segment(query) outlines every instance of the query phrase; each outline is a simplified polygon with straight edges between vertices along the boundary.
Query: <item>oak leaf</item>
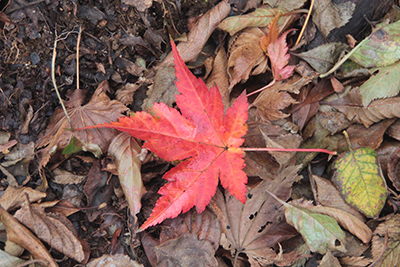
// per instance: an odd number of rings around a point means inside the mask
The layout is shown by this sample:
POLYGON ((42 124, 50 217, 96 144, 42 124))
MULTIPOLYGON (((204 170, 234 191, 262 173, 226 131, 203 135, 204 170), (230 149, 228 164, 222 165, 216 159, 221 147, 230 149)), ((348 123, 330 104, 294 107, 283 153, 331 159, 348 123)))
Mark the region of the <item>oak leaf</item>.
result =
POLYGON ((208 204, 215 193, 219 178, 223 187, 228 189, 230 193, 244 204, 246 200, 246 187, 247 177, 243 169, 245 165, 243 152, 240 147, 244 141, 243 137, 247 132, 248 104, 245 93, 241 94, 225 112, 220 92, 216 86, 208 89, 202 80, 195 77, 188 69, 177 51, 176 46, 172 44, 177 79, 176 84, 180 93, 175 99, 180 112, 162 103, 155 103, 150 112, 137 112, 128 117, 119 118, 119 121, 108 124, 97 125, 89 128, 105 127, 127 132, 135 137, 147 141, 143 146, 167 161, 183 161, 166 173, 163 178, 170 182, 157 191, 161 196, 147 221, 141 226, 142 230, 159 223, 168 218, 173 218, 195 206, 198 213, 202 212, 208 204))

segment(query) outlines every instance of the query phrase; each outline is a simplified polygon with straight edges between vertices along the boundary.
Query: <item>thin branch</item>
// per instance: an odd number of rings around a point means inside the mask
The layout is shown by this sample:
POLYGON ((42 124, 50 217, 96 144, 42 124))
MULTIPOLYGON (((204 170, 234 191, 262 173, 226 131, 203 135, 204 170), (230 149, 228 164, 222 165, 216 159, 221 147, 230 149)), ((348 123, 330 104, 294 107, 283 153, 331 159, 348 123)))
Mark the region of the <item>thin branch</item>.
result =
POLYGON ((295 47, 300 41, 302 36, 303 36, 305 29, 307 25, 312 12, 313 7, 314 3, 314 0, 311 0, 310 8, 309 9, 306 19, 299 35, 297 40, 295 44, 295 47))
POLYGON ((260 92, 270 87, 274 84, 275 84, 276 80, 275 79, 267 85, 255 91, 248 94, 247 93, 247 97, 248 97, 255 94, 260 92))

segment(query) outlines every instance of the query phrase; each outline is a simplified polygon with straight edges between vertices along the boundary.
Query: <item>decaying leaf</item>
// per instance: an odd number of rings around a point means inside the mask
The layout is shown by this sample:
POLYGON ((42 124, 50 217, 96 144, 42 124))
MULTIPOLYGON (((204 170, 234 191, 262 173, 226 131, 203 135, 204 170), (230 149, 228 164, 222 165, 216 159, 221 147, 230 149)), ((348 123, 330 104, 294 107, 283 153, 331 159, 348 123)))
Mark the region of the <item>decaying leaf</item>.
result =
POLYGON ((398 95, 400 91, 400 86, 398 82, 398 78, 400 75, 400 61, 390 66, 375 69, 371 69, 372 76, 365 82, 359 88, 362 99, 363 106, 368 107, 373 100, 391 97, 398 95))
POLYGON ((265 72, 268 68, 268 58, 259 45, 259 41, 264 34, 259 28, 248 28, 233 37, 232 38, 229 45, 228 56, 228 73, 230 81, 230 89, 239 82, 247 81, 250 75, 257 75, 265 72))
POLYGON ((65 170, 57 169, 56 168, 53 172, 54 178, 54 182, 58 183, 59 184, 65 184, 63 185, 70 184, 78 184, 82 182, 86 177, 85 175, 77 175, 72 173, 65 170))
POLYGON ((74 259, 79 262, 82 262, 85 258, 81 242, 78 240, 76 230, 70 221, 64 216, 55 214, 51 215, 45 213, 39 209, 30 206, 30 204, 25 202, 21 209, 17 211, 14 217, 24 224, 30 229, 42 240, 49 244, 53 248, 67 256, 74 259))
POLYGON ((283 82, 278 82, 274 84, 270 87, 260 93, 256 99, 251 105, 257 107, 257 115, 265 120, 273 121, 284 118, 290 116, 280 111, 292 104, 296 103, 296 100, 288 93, 298 94, 301 87, 311 82, 312 78, 310 77, 305 77, 295 76, 287 81, 283 82))
POLYGON ((368 107, 364 107, 362 103, 361 98, 360 92, 358 88, 354 88, 342 98, 329 102, 329 105, 333 106, 336 109, 345 114, 348 119, 356 121, 358 123, 362 123, 365 127, 369 127, 373 124, 380 121, 385 119, 396 118, 400 118, 400 97, 396 97, 385 99, 381 99, 373 101, 368 107))
POLYGON ((21 207, 21 206, 25 201, 25 196, 27 196, 30 202, 35 202, 46 197, 47 195, 48 194, 33 189, 29 187, 19 187, 17 188, 9 185, 3 194, 0 198, 0 206, 1 206, 6 210, 10 210, 21 207))
POLYGON ((388 220, 383 222, 378 226, 374 232, 374 236, 372 242, 372 253, 374 261, 379 265, 376 266, 398 266, 400 263, 400 234, 398 230, 400 227, 400 214, 395 214, 390 218, 389 216, 388 220))
MULTIPOLYGON (((275 180, 266 180, 262 182, 254 188, 249 190, 247 194, 247 202, 243 204, 226 191, 223 195, 219 190, 212 200, 212 207, 216 212, 220 221, 223 232, 220 244, 234 255, 240 252, 244 253, 255 262, 259 261, 262 265, 274 263, 278 265, 280 261, 288 260, 285 254, 279 256, 270 248, 280 242, 286 240, 296 234, 291 227, 282 221, 283 211, 277 208, 276 201, 265 191, 268 190, 273 192, 283 199, 289 199, 291 192, 291 185, 302 177, 297 174, 300 166, 292 166, 286 168, 276 176, 275 180)), ((302 256, 298 254, 290 256, 293 260, 302 256)))
POLYGON ((355 50, 350 59, 360 65, 366 68, 385 67, 393 64, 400 59, 400 36, 399 38, 400 30, 400 21, 389 24, 384 22, 376 26, 373 32, 366 38, 362 41, 354 48, 355 50))
POLYGON ((356 4, 350 1, 344 1, 336 3, 329 0, 323 0, 321 1, 315 1, 314 6, 312 19, 324 36, 327 37, 330 32, 335 28, 339 28, 345 25, 351 18, 356 6, 356 4))
POLYGON ((143 267, 143 265, 138 263, 137 262, 132 260, 129 256, 120 254, 113 255, 105 254, 102 257, 94 259, 85 266, 90 267, 143 267))
POLYGON ((32 254, 34 258, 41 259, 47 261, 49 267, 58 267, 58 265, 48 251, 41 241, 34 235, 16 219, 0 206, 0 221, 2 222, 7 233, 7 239, 21 246, 27 250, 32 254))
POLYGON ((352 206, 356 208, 368 217, 373 218, 378 216, 382 209, 385 203, 387 195, 386 183, 381 173, 380 167, 377 159, 377 155, 374 150, 367 148, 361 148, 356 150, 351 150, 346 153, 341 154, 337 159, 334 165, 336 170, 332 180, 339 189, 345 200, 352 206))
MULTIPOLYGON (((37 141, 36 148, 45 147, 42 151, 42 158, 39 166, 45 166, 48 162, 53 151, 62 149, 66 147, 74 134, 84 145, 93 144, 98 145, 103 152, 107 151, 108 145, 117 133, 112 129, 99 129, 91 131, 75 131, 73 134, 67 119, 61 108, 55 111, 51 118, 44 135, 37 141)), ((71 119, 73 127, 78 128, 114 121, 124 112, 129 109, 118 101, 109 99, 105 92, 109 89, 108 81, 102 81, 94 93, 90 101, 86 105, 81 106, 84 99, 84 95, 82 90, 76 90, 66 104, 68 113, 71 119)))
MULTIPOLYGON (((198 56, 203 48, 205 44, 217 26, 224 18, 228 16, 229 12, 231 11, 231 7, 227 0, 223 0, 217 5, 201 17, 197 22, 194 28, 192 28, 187 37, 187 42, 182 42, 177 45, 178 51, 184 62, 194 61, 198 56)), ((156 68, 164 67, 173 66, 173 53, 171 52, 156 68)))
POLYGON ((0 265, 3 267, 12 267, 24 265, 26 264, 26 261, 14 256, 13 256, 6 252, 2 250, 0 250, 0 265))
POLYGON ((116 136, 110 144, 108 152, 113 158, 117 168, 120 183, 125 195, 130 210, 132 215, 136 215, 140 211, 141 205, 140 199, 146 191, 143 185, 140 169, 141 167, 141 161, 139 157, 141 152, 141 148, 136 139, 127 133, 121 133, 116 136))
POLYGON ((334 256, 333 255, 330 250, 327 250, 327 252, 322 259, 318 266, 321 267, 342 267, 342 266, 337 258, 334 256))
POLYGON ((284 202, 271 193, 270 194, 277 200, 286 207, 285 214, 287 222, 293 226, 301 234, 311 251, 323 254, 328 250, 345 252, 346 250, 344 243, 345 239, 345 234, 341 229, 336 220, 329 216, 318 213, 316 213, 309 209, 313 206, 310 202, 292 201, 289 203, 284 202))

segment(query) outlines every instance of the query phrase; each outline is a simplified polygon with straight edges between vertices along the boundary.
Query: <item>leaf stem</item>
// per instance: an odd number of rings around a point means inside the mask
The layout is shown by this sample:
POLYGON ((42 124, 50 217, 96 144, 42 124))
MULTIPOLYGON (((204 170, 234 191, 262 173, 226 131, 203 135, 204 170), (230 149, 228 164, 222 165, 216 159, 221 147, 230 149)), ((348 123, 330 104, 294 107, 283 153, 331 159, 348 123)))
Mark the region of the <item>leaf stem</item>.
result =
POLYGON ((254 151, 252 152, 259 151, 259 152, 266 151, 287 152, 310 152, 325 153, 331 155, 337 155, 337 152, 324 149, 304 149, 300 148, 294 149, 276 148, 242 148, 243 151, 254 151))
POLYGON ((247 97, 251 96, 252 95, 260 92, 268 88, 269 87, 271 87, 276 81, 275 79, 272 81, 267 85, 255 91, 248 94, 247 93, 247 97))

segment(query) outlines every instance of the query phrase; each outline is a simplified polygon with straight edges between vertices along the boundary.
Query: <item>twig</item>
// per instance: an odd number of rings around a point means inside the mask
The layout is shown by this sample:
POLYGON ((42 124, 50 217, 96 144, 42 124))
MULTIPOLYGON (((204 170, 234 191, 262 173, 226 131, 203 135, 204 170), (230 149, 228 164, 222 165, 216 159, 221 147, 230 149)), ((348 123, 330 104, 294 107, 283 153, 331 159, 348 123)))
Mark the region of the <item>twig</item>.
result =
POLYGON ((270 87, 274 84, 275 84, 276 80, 275 79, 267 85, 255 91, 248 94, 247 93, 247 97, 248 97, 255 94, 260 92, 270 87))
POLYGON ((77 88, 79 91, 79 83, 80 79, 79 74, 79 55, 80 45, 82 30, 80 26, 79 29, 77 43, 76 59, 77 71, 76 76, 77 74, 77 88))
POLYGON ((300 41, 302 36, 303 36, 305 29, 307 25, 312 12, 312 9, 314 4, 314 0, 311 0, 310 8, 309 9, 306 19, 299 35, 297 40, 295 44, 295 47, 300 41))
POLYGON ((55 65, 57 50, 57 45, 58 41, 63 40, 65 40, 69 35, 70 34, 74 32, 72 31, 64 33, 63 33, 59 36, 58 37, 56 32, 56 37, 54 41, 53 54, 52 59, 51 72, 51 76, 54 88, 55 88, 56 93, 61 105, 63 110, 70 125, 72 131, 74 131, 72 123, 62 99, 60 94, 56 83, 55 72, 55 65))

